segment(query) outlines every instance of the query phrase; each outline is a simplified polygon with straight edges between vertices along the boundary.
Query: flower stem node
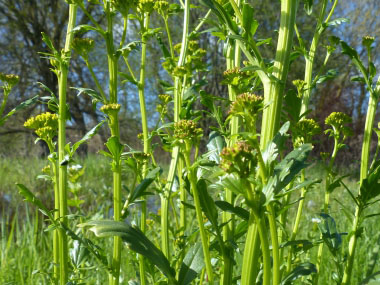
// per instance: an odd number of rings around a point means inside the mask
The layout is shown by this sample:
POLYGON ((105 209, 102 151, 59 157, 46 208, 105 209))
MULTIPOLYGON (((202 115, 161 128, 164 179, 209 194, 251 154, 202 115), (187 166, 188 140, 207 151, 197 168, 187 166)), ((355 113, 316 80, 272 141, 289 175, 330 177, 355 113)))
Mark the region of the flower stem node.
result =
POLYGON ((256 167, 258 161, 253 147, 244 141, 240 141, 231 147, 227 147, 223 149, 220 155, 222 159, 220 166, 225 172, 230 173, 236 173, 242 178, 248 178, 248 177, 256 167))
POLYGON ((298 96, 300 98, 302 98, 303 94, 303 93, 305 90, 306 82, 303 80, 298 80, 300 79, 292 81, 293 85, 297 88, 298 96))
POLYGON ((237 96, 235 101, 231 103, 231 106, 229 112, 229 116, 234 116, 241 117, 245 121, 246 125, 248 131, 255 133, 256 127, 256 120, 259 113, 263 108, 263 98, 254 94, 248 93, 244 93, 237 96))
POLYGON ((111 2, 115 9, 121 13, 124 18, 126 18, 128 17, 129 9, 137 6, 139 1, 137 0, 112 0, 111 2))

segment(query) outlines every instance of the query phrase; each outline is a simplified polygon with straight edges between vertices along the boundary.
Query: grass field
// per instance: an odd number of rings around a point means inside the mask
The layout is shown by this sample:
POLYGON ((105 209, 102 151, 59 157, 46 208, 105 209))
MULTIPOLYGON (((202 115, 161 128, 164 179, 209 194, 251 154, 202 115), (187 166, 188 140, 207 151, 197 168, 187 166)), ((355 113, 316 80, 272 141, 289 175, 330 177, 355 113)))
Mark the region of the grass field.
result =
MULTIPOLYGON (((53 196, 50 183, 35 178, 40 174, 45 162, 36 158, 4 159, 0 163, 0 180, 4 182, 0 187, 1 199, 0 284, 50 284, 50 276, 53 265, 51 261, 52 250, 51 239, 52 231, 48 231, 42 214, 37 211, 34 206, 23 202, 15 187, 16 182, 24 183, 45 203, 50 206, 53 196)), ((112 206, 109 201, 111 182, 108 175, 103 175, 109 169, 107 160, 90 156, 83 161, 76 161, 87 166, 76 185, 78 190, 77 195, 83 202, 77 210, 71 206, 72 213, 79 215, 72 218, 70 225, 73 230, 80 234, 81 229, 76 227, 78 221, 83 221, 84 216, 88 219, 110 218, 112 214, 112 206)), ((377 261, 380 244, 380 234, 377 216, 365 221, 361 242, 364 246, 358 248, 354 270, 354 284, 368 276, 380 270, 380 265, 377 261)), ((318 213, 323 201, 321 193, 322 185, 317 185, 306 195, 306 207, 301 221, 299 239, 304 239, 318 240, 319 232, 316 225, 312 220, 318 213)), ((340 232, 348 232, 351 218, 343 209, 342 204, 353 212, 354 206, 349 196, 345 190, 338 188, 331 197, 331 215, 336 221, 337 227, 340 232)), ((84 254, 85 261, 81 267, 73 271, 80 278, 84 279, 86 284, 105 284, 107 277, 106 269, 90 255, 84 254)), ((138 276, 138 262, 135 253, 124 248, 123 252, 121 284, 125 284, 138 276)), ((153 195, 150 200, 150 215, 148 224, 152 230, 155 222, 159 224, 158 195, 153 195)), ((109 239, 95 239, 96 244, 106 251, 111 250, 112 244, 109 239)), ((331 270, 321 274, 320 284, 333 284, 331 277, 331 270)), ((324 170, 321 166, 315 164, 309 172, 320 178, 324 170)), ((335 268, 329 253, 324 255, 324 268, 335 268)), ((150 230, 147 235, 159 246, 159 233, 150 230)), ((287 227, 291 227, 296 207, 296 203, 291 209, 287 227)), ((191 235, 196 229, 195 217, 192 217, 193 221, 189 231, 191 240, 191 235)), ((304 255, 304 259, 314 259, 317 251, 313 249, 310 255, 304 255)), ((71 241, 70 246, 71 256, 82 256, 74 254, 76 245, 71 241)), ((124 172, 123 184, 130 184, 128 172, 124 172)), ((243 249, 237 250, 236 260, 238 264, 242 259, 241 253, 243 249)), ((353 189, 356 185, 346 178, 346 184, 353 189)), ((171 240, 172 248, 176 254, 176 241, 171 240)), ((129 221, 137 220, 138 211, 134 211, 133 218, 129 221)), ((347 236, 343 237, 343 247, 347 247, 347 236)), ((297 200, 298 193, 294 193, 291 200, 297 200)), ((150 280, 151 284, 157 284, 160 280, 150 280)), ((380 284, 375 281, 363 284, 380 284)), ((243 238, 238 245, 243 246, 243 238)), ((92 233, 84 233, 84 235, 92 235, 92 233)), ((302 284, 302 280, 297 283, 302 284)))

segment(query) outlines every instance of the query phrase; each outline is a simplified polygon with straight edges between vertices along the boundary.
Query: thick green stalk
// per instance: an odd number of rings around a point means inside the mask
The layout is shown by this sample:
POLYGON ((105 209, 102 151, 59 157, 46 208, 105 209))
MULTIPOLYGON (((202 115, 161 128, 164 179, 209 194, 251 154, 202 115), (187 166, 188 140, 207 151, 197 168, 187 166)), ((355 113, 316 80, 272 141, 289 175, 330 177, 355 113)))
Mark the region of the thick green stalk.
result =
MULTIPOLYGON (((234 263, 233 258, 233 252, 232 248, 227 244, 235 239, 234 238, 235 218, 233 214, 227 212, 223 212, 222 219, 223 223, 228 223, 223 228, 223 237, 224 243, 228 245, 225 246, 226 253, 225 257, 223 261, 223 270, 221 279, 220 284, 228 285, 232 283, 233 273, 233 267, 234 263)), ((235 45, 231 45, 228 49, 227 54, 227 69, 231 69, 240 66, 241 52, 239 46, 235 45)), ((236 136, 239 130, 239 118, 235 116, 230 120, 230 138, 227 145, 232 146, 236 141, 236 136)), ((235 196, 231 190, 225 189, 225 201, 233 205, 234 203, 235 196)), ((232 102, 236 100, 236 92, 234 88, 230 85, 228 86, 229 96, 229 100, 232 102)))
MULTIPOLYGON (((204 227, 204 224, 199 195, 197 185, 196 176, 193 169, 191 168, 190 155, 190 151, 185 151, 184 158, 188 173, 188 177, 190 182, 191 189, 193 194, 194 203, 196 211, 196 215, 198 223, 201 239, 204 256, 204 261, 206 265, 206 270, 208 277, 209 284, 213 284, 214 279, 213 278, 213 271, 211 263, 211 258, 209 248, 209 243, 206 231, 204 227)), ((191 145, 186 147, 187 149, 191 149, 191 145)))
MULTIPOLYGON (((370 153, 370 146, 372 134, 372 131, 378 103, 379 87, 374 92, 370 92, 370 96, 366 119, 362 149, 361 165, 360 174, 360 187, 362 184, 363 180, 367 178, 368 172, 370 153)), ((348 259, 345 267, 343 279, 342 284, 346 285, 350 284, 351 280, 354 258, 358 235, 358 229, 360 225, 360 218, 362 210, 361 205, 357 205, 355 211, 355 217, 352 230, 353 233, 350 239, 349 244, 348 259)), ((380 76, 377 82, 380 83, 380 76)), ((360 196, 360 189, 359 194, 360 196)))
POLYGON ((260 251, 260 244, 259 233, 257 227, 255 223, 255 218, 253 213, 251 210, 249 219, 248 230, 245 245, 243 258, 241 280, 241 284, 243 285, 256 284, 256 279, 257 279, 259 263, 260 251))
POLYGON ((264 82, 264 104, 271 104, 266 108, 264 109, 263 113, 261 141, 261 149, 265 149, 266 146, 273 137, 279 128, 283 94, 284 87, 287 77, 289 66, 290 53, 292 48, 294 27, 298 2, 298 0, 283 0, 281 3, 281 13, 279 35, 275 60, 272 74, 277 80, 272 80, 266 84, 264 82))
MULTIPOLYGON (((73 37, 72 29, 75 27, 77 10, 77 6, 74 4, 69 4, 69 17, 63 57, 60 67, 58 77, 59 107, 58 130, 58 159, 59 163, 58 178, 59 200, 59 216, 62 223, 67 224, 67 164, 62 163, 65 158, 65 152, 64 148, 66 143, 66 119, 67 121, 66 112, 66 102, 67 80, 68 71, 70 59, 70 48, 73 37)), ((65 285, 68 281, 68 252, 67 235, 62 227, 59 231, 59 242, 60 260, 59 264, 60 268, 60 284, 65 285)))
MULTIPOLYGON (((118 58, 115 55, 115 51, 113 33, 113 17, 110 5, 108 2, 106 5, 107 27, 106 40, 107 54, 109 78, 109 102, 112 104, 118 104, 117 89, 118 58)), ((112 163, 113 165, 113 195, 114 221, 121 221, 121 211, 122 207, 121 200, 121 165, 118 158, 114 158, 112 163)), ((121 250, 122 242, 120 237, 116 236, 115 235, 113 245, 112 268, 113 273, 109 275, 109 283, 113 285, 118 285, 119 281, 121 257, 121 250)), ((119 122, 117 113, 109 113, 109 127, 111 132, 111 136, 115 136, 120 140, 119 122)))

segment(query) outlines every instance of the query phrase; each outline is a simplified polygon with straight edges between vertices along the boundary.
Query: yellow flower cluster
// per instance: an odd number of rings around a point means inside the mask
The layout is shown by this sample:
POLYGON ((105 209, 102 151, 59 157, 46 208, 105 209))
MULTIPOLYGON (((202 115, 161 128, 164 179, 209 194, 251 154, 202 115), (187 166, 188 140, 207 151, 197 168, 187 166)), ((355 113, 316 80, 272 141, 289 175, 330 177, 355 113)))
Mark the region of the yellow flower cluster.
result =
POLYGON ((29 118, 24 124, 25 127, 30 129, 34 129, 36 134, 42 139, 46 140, 50 140, 57 134, 58 126, 58 115, 47 112, 38 115, 34 117, 29 118))
POLYGON ((100 109, 100 111, 106 114, 109 114, 113 112, 119 112, 119 111, 121 107, 121 105, 120 104, 112 103, 114 104, 109 104, 103 105, 100 109))

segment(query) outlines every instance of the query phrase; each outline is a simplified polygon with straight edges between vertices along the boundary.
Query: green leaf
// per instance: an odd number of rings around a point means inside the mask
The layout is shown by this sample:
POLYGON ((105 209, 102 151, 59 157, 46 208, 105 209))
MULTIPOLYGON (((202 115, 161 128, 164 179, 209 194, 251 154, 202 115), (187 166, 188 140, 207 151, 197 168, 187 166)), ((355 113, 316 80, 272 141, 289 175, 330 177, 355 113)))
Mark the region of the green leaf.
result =
POLYGON ((223 211, 232 213, 236 215, 245 220, 249 220, 249 215, 250 217, 249 211, 248 211, 243 208, 236 206, 234 206, 226 201, 215 201, 216 206, 220 208, 223 211))
POLYGON ((88 132, 84 135, 82 139, 75 143, 71 148, 71 154, 69 155, 73 156, 76 151, 79 147, 80 145, 86 142, 94 136, 102 125, 103 125, 105 121, 101 121, 100 123, 95 126, 88 132))
POLYGON ((206 182, 203 178, 197 182, 197 185, 202 210, 205 214, 208 219, 215 228, 218 229, 218 212, 214 201, 210 195, 209 195, 206 182))
POLYGON ((119 161, 123 149, 123 145, 121 143, 120 145, 119 138, 116 136, 111 136, 107 141, 105 144, 112 155, 115 161, 119 161))
POLYGON ((51 221, 54 221, 54 219, 51 213, 47 207, 42 203, 42 201, 37 198, 27 187, 22 184, 15 183, 18 188, 20 196, 21 194, 25 199, 25 200, 31 203, 37 207, 44 215, 48 216, 51 221))
POLYGON ((209 7, 212 11, 218 18, 221 23, 229 28, 233 33, 237 34, 237 28, 236 24, 232 20, 233 16, 228 13, 217 1, 213 0, 201 0, 200 2, 209 7))
POLYGON ((380 164, 376 162, 375 166, 377 163, 377 166, 372 169, 368 175, 362 182, 362 184, 360 188, 360 194, 358 198, 360 200, 365 204, 367 204, 370 200, 375 198, 380 195, 380 185, 379 181, 380 177, 380 164))
POLYGON ((287 275, 281 283, 281 285, 284 285, 293 284, 292 282, 303 276, 307 276, 317 272, 316 266, 314 264, 307 262, 305 263, 299 264, 294 270, 287 275))
POLYGON ((219 188, 225 188, 233 192, 238 195, 241 194, 245 194, 243 183, 241 183, 241 181, 239 177, 238 177, 234 174, 227 174, 220 178, 220 179, 218 182, 210 186, 210 187, 219 188))
POLYGON ((337 18, 331 21, 326 24, 328 26, 335 26, 339 25, 343 23, 349 22, 349 19, 345 18, 337 18))
POLYGON ((57 51, 54 47, 54 46, 51 40, 47 34, 43 32, 41 32, 42 36, 42 39, 43 41, 52 52, 56 53, 57 51))
POLYGON ((152 183, 155 179, 157 174, 158 173, 162 171, 160 167, 158 167, 149 172, 145 179, 131 192, 129 197, 128 200, 129 203, 133 203, 138 198, 147 194, 145 191, 152 183))
POLYGON ((267 203, 273 201, 274 195, 278 193, 287 186, 300 171, 305 168, 308 164, 305 163, 308 156, 312 149, 312 144, 305 144, 289 153, 280 163, 275 166, 273 175, 269 178, 268 182, 263 189, 263 193, 265 194, 267 203))
POLYGON ((76 90, 79 91, 77 95, 78 96, 83 95, 81 94, 86 94, 92 98, 92 103, 95 104, 99 102, 106 104, 106 103, 103 98, 99 93, 94 90, 89 88, 71 87, 71 88, 76 90))
POLYGON ((92 221, 79 225, 82 227, 90 227, 90 230, 94 232, 96 236, 103 237, 120 236, 130 249, 142 255, 148 259, 167 277, 173 282, 176 283, 175 278, 175 270, 171 267, 169 262, 161 251, 135 226, 131 226, 123 222, 118 221, 106 220, 102 221, 92 221))
POLYGON ((331 69, 327 71, 327 73, 317 78, 319 79, 316 81, 316 84, 320 84, 328 80, 334 79, 338 75, 338 71, 335 69, 331 69))
POLYGON ((84 25, 79 25, 75 27, 75 28, 71 30, 71 33, 79 33, 77 32, 84 33, 90 31, 96 31, 100 33, 101 34, 103 34, 103 31, 100 30, 95 27, 94 27, 90 25, 82 24, 84 25))
POLYGON ((3 117, 0 120, 0 126, 11 116, 18 111, 19 111, 28 107, 35 104, 38 100, 39 96, 37 95, 21 103, 13 109, 3 117))
POLYGON ((322 222, 318 223, 318 227, 321 232, 323 241, 328 247, 330 251, 334 256, 337 254, 342 242, 341 234, 337 231, 335 220, 329 215, 327 214, 322 213, 318 215, 322 218, 322 222))
POLYGON ((182 285, 186 285, 191 283, 201 272, 204 266, 205 266, 203 258, 203 252, 202 248, 201 243, 198 242, 189 249, 185 257, 181 266, 178 278, 178 284, 182 285))
POLYGON ((218 164, 219 164, 221 160, 220 155, 221 152, 226 145, 224 138, 217 132, 213 131, 210 134, 208 144, 207 143, 207 148, 210 154, 209 156, 209 160, 213 161, 218 164))
POLYGON ((274 137, 272 141, 270 141, 263 153, 262 155, 265 163, 269 168, 271 165, 276 159, 278 155, 280 150, 283 149, 284 144, 288 135, 286 134, 289 129, 290 125, 291 124, 288 120, 280 129, 274 137))

